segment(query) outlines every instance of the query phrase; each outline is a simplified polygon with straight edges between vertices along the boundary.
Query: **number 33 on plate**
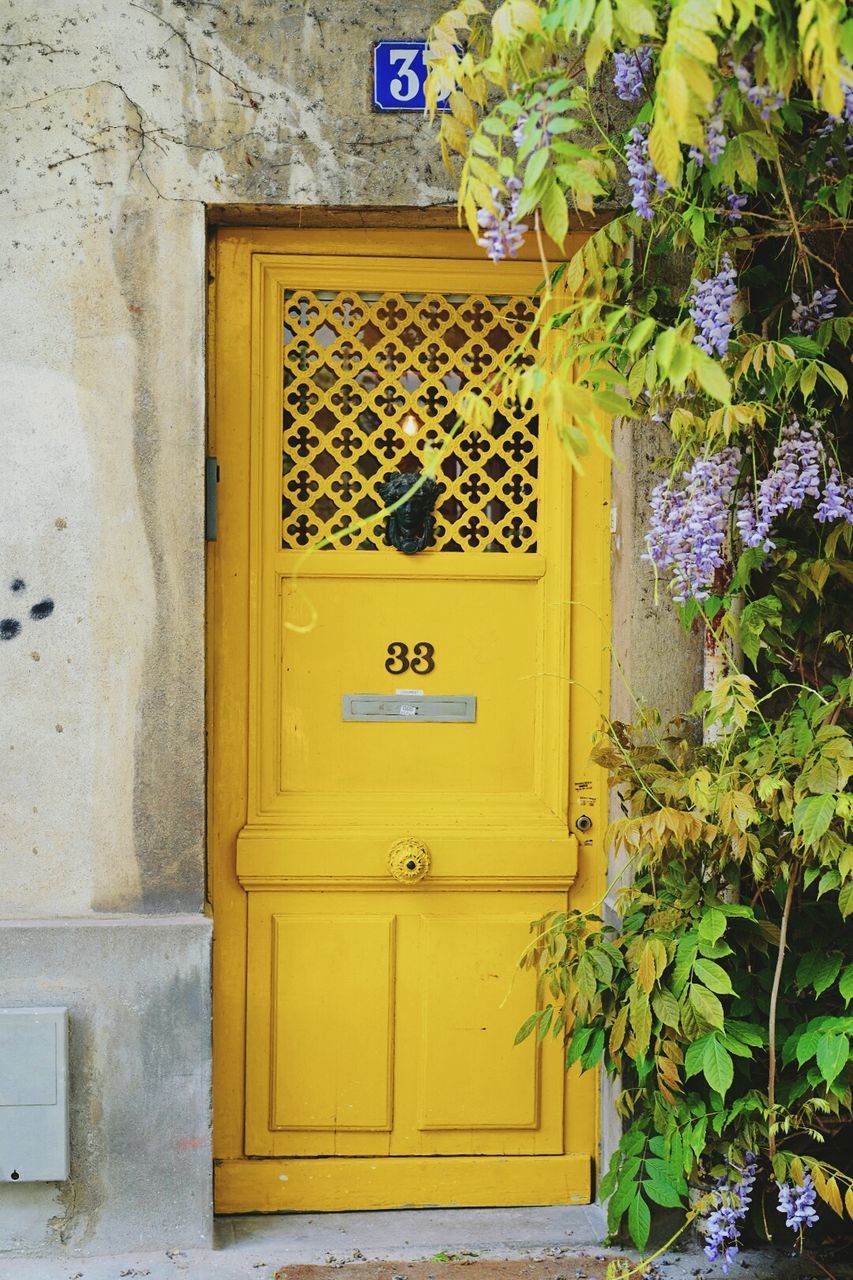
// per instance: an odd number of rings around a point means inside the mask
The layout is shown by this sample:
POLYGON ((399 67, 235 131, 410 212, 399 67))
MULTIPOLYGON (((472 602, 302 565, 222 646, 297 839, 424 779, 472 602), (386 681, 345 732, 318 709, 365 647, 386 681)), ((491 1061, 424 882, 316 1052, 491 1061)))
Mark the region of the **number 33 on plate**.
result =
MULTIPOLYGON (((426 66, 424 56, 426 41, 384 40, 375 44, 373 52, 373 100, 375 109, 382 111, 424 111, 426 105, 425 96, 426 66)), ((446 102, 439 102, 440 109, 446 109, 446 102)))

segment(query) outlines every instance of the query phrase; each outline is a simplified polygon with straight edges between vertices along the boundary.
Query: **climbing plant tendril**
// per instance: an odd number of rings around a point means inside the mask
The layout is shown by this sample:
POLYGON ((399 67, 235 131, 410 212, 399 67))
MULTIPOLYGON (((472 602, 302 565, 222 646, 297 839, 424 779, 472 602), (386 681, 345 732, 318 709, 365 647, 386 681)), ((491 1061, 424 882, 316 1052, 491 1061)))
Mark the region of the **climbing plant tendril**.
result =
POLYGON ((851 294, 848 227, 853 175, 853 21, 840 0, 621 0, 460 0, 429 33, 427 103, 448 97, 437 128, 443 153, 458 182, 460 215, 497 266, 533 234, 548 273, 543 296, 550 299, 538 364, 505 383, 507 393, 540 398, 573 463, 598 442, 602 418, 632 418, 672 441, 647 513, 647 551, 662 597, 688 627, 706 626, 727 653, 727 673, 672 725, 644 708, 633 725, 605 723, 594 756, 619 786, 625 812, 609 834, 632 861, 634 883, 618 890, 619 926, 573 909, 538 921, 524 963, 538 974, 539 1003, 518 1033, 563 1039, 567 1065, 620 1078, 624 1136, 601 1185, 613 1232, 625 1220, 638 1249, 647 1246, 652 1206, 688 1207, 691 1186, 703 1188, 708 1258, 729 1266, 750 1208, 789 1243, 833 1214, 853 1216, 850 1152, 853 968, 845 922, 853 911, 851 680, 850 598, 853 495, 847 413, 851 294), (565 253, 570 222, 589 233, 580 250, 565 253))

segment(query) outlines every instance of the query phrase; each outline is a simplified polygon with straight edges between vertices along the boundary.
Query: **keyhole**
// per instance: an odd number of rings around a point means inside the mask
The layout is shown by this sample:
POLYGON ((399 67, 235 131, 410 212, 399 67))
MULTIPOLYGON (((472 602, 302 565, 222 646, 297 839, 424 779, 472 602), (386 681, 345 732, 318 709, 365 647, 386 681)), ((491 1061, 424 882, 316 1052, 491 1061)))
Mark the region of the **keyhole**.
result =
POLYGON ((416 862, 411 859, 407 861, 406 866, 408 870, 412 871, 416 869, 416 862))
POLYGON ((17 1170, 13 1170, 10 1175, 10 1179, 14 1181, 19 1180, 20 1176, 17 1170))

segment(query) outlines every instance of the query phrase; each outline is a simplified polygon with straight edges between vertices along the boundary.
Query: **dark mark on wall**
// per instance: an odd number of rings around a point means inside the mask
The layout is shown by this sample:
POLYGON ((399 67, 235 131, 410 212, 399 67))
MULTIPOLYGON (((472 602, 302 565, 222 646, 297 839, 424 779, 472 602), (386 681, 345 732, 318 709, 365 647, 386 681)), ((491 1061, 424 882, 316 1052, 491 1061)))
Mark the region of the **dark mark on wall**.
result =
MULTIPOLYGON (((32 620, 41 621, 51 616, 55 607, 54 601, 47 597, 30 607, 29 615, 32 620)), ((0 640, 11 640, 20 634, 23 625, 18 619, 9 617, 0 620, 0 640)), ((10 584, 10 590, 14 593, 20 593, 26 589, 26 583, 21 577, 15 577, 10 584)))

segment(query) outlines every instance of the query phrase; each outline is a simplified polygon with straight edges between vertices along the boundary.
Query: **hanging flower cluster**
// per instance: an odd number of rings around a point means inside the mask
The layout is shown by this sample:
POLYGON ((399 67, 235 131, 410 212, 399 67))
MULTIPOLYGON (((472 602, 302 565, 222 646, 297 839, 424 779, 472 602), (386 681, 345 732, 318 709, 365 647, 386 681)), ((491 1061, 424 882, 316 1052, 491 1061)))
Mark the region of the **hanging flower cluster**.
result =
POLYGON ((795 416, 782 430, 779 443, 775 448, 771 468, 758 485, 755 495, 744 495, 738 506, 736 520, 739 533, 745 546, 772 550, 775 545, 770 535, 775 522, 786 512, 800 509, 808 497, 820 500, 814 517, 821 523, 844 518, 853 524, 853 492, 849 483, 841 477, 834 459, 827 464, 826 451, 820 433, 820 423, 803 426, 795 416))
POLYGON ((819 1220, 819 1216, 814 1207, 816 1196, 816 1190, 810 1174, 805 1173, 802 1185, 781 1183, 778 1190, 778 1211, 786 1215, 786 1226, 797 1232, 815 1225, 819 1220))
POLYGON ((806 302, 795 292, 790 295, 794 304, 791 317, 791 331, 797 334, 812 335, 822 323, 834 317, 837 303, 838 290, 833 288, 817 288, 810 301, 806 302))
POLYGON ((711 594, 715 572, 725 564, 725 545, 730 509, 741 462, 741 451, 735 447, 729 447, 707 457, 698 457, 682 476, 680 487, 668 479, 655 486, 651 496, 651 513, 644 558, 652 561, 658 571, 671 573, 673 598, 682 605, 689 599, 704 600, 711 594))
POLYGON ((726 200, 728 207, 727 217, 730 222, 740 221, 742 215, 742 211, 748 202, 748 195, 741 193, 737 193, 731 188, 726 188, 726 200))
POLYGON ((524 235, 528 229, 526 225, 518 221, 518 207, 522 186, 521 180, 512 176, 506 183, 508 200, 504 200, 499 189, 495 187, 490 192, 495 207, 494 211, 482 208, 478 213, 478 224, 483 233, 476 242, 486 249, 488 257, 494 262, 499 262, 508 257, 515 257, 524 240, 524 235))
POLYGON ((613 81, 617 97, 624 101, 634 104, 639 102, 644 92, 644 80, 650 77, 652 70, 652 50, 650 46, 642 46, 638 49, 625 52, 615 52, 614 57, 614 74, 613 81))
POLYGON ((692 284, 692 293, 689 310, 696 326, 695 343, 705 353, 722 357, 726 354, 732 326, 732 309, 737 293, 736 274, 728 254, 723 254, 722 268, 716 275, 702 281, 694 280, 692 284))
POLYGON ((772 88, 768 82, 760 85, 755 83, 749 69, 742 62, 734 66, 734 74, 741 92, 750 103, 758 109, 762 120, 767 122, 772 112, 782 107, 786 101, 785 95, 772 88))
POLYGON ((719 97, 714 104, 713 113, 707 123, 705 138, 705 150, 695 146, 690 146, 687 153, 700 167, 704 165, 706 154, 709 162, 713 165, 720 159, 727 143, 727 139, 724 128, 721 100, 719 97))
POLYGON ((654 215, 650 203, 655 194, 663 194, 667 189, 668 183, 655 169, 649 155, 647 134, 645 130, 635 126, 631 129, 626 149, 626 160, 629 176, 629 183, 632 193, 631 205, 643 219, 650 221, 654 215))
POLYGON ((728 1270, 739 1250, 740 1236, 740 1224, 747 1214, 756 1177, 757 1156, 751 1152, 746 1152, 740 1182, 732 1182, 725 1178, 717 1180, 713 1202, 713 1208, 705 1225, 705 1253, 711 1263, 721 1258, 721 1268, 724 1275, 728 1275, 728 1270))

